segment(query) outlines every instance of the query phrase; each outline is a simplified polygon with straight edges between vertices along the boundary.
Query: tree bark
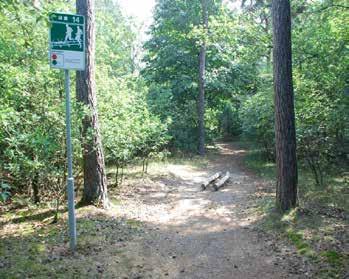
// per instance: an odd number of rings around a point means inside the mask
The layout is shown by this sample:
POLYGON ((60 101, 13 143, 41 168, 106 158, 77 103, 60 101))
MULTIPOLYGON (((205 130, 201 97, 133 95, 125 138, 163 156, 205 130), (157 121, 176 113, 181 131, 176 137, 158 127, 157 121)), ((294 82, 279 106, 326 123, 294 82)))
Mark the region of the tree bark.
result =
POLYGON ((274 73, 275 109, 275 130, 276 152, 276 163, 277 177, 276 198, 277 204, 283 212, 296 206, 297 200, 297 179, 296 137, 295 126, 294 99, 292 76, 292 62, 291 39, 291 28, 290 5, 289 0, 273 0, 272 6, 273 26, 273 51, 274 73))
POLYGON ((104 155, 103 152, 97 110, 97 102, 95 80, 95 23, 94 0, 76 0, 77 13, 85 16, 86 24, 86 67, 85 71, 78 71, 76 77, 76 86, 77 100, 83 104, 88 108, 89 112, 83 119, 83 129, 82 133, 83 141, 83 158, 84 180, 84 186, 81 204, 96 204, 104 207, 108 207, 107 188, 107 181, 105 169, 104 155))
MULTIPOLYGON (((198 150, 200 155, 205 155, 205 119, 204 121, 205 113, 205 76, 206 54, 206 44, 204 39, 200 47, 199 62, 199 85, 198 108, 198 119, 199 141, 199 146, 198 150)), ((208 28, 208 19, 207 0, 201 0, 203 27, 206 36, 208 28)))

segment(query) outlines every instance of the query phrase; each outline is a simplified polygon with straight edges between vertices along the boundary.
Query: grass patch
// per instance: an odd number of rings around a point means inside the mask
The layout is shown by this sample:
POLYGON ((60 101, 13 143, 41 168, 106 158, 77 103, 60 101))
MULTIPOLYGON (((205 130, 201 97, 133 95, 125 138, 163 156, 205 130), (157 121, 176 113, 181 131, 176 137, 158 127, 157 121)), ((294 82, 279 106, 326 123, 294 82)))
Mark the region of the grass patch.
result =
MULTIPOLYGON (((317 278, 342 278, 349 263, 349 258, 346 251, 342 250, 335 250, 337 241, 335 233, 337 231, 332 227, 336 225, 330 220, 324 220, 324 217, 304 215, 300 208, 291 211, 286 214, 282 214, 269 206, 265 207, 259 207, 258 209, 265 214, 259 225, 263 230, 272 234, 288 240, 296 249, 298 254, 308 259, 318 267, 317 278)), ((342 232, 345 235, 347 233, 344 228, 342 232)))
POLYGON ((255 212, 263 216, 259 224, 262 229, 272 234, 277 235, 288 240, 297 250, 299 254, 309 259, 319 268, 315 278, 342 278, 345 274, 347 265, 349 266, 348 252, 341 247, 346 247, 345 243, 348 238, 349 225, 347 216, 349 211, 348 204, 349 197, 348 186, 348 174, 346 173, 329 175, 327 179, 327 187, 320 188, 315 185, 312 175, 309 171, 300 166, 299 171, 299 207, 283 215, 275 209, 275 196, 270 194, 270 190, 274 191, 273 186, 275 183, 275 164, 266 161, 258 147, 252 144, 244 143, 243 147, 249 150, 244 159, 244 163, 247 168, 252 171, 258 176, 269 182, 269 189, 261 189, 262 193, 257 193, 258 197, 256 204, 255 212))
POLYGON ((138 221, 140 220, 131 219, 129 220, 126 221, 126 222, 130 227, 135 228, 140 228, 142 226, 142 222, 138 221))
POLYGON ((102 273, 107 278, 111 278, 115 274, 127 274, 128 268, 124 245, 134 237, 142 233, 142 225, 139 221, 115 218, 115 212, 106 212, 91 206, 77 209, 77 224, 78 244, 77 251, 73 254, 69 249, 69 243, 67 223, 67 213, 64 213, 57 223, 53 224, 45 221, 49 208, 12 209, 11 213, 7 213, 0 216, 1 229, 0 240, 0 278, 100 278, 102 273), (36 217, 32 216, 41 216, 42 218, 36 217), (18 218, 21 218, 19 223, 18 218))
POLYGON ((324 257, 331 265, 336 266, 341 266, 343 264, 344 256, 336 251, 332 250, 328 251, 325 251, 320 253, 320 256, 324 257))
POLYGON ((316 258, 316 252, 312 249, 310 244, 305 240, 304 241, 304 237, 301 231, 293 230, 295 229, 288 228, 286 232, 286 234, 288 238, 295 246, 296 247, 299 254, 311 258, 316 258))
POLYGON ((244 164, 247 168, 251 170, 259 176, 264 178, 270 180, 275 178, 275 163, 266 161, 264 156, 263 156, 261 151, 257 148, 253 147, 247 154, 244 158, 244 164))

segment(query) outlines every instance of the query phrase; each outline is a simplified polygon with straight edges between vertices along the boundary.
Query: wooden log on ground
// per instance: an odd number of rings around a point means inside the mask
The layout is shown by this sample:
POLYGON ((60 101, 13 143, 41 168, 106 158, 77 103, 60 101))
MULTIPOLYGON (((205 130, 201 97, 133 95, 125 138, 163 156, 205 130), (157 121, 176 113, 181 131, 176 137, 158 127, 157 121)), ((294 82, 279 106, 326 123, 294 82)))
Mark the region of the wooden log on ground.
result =
POLYGON ((205 190, 209 184, 213 183, 213 182, 219 178, 222 174, 221 172, 218 172, 216 173, 211 176, 201 184, 202 191, 203 190, 205 190))
POLYGON ((230 173, 228 172, 226 172, 225 176, 215 182, 213 185, 214 190, 217 191, 228 181, 230 177, 230 173))

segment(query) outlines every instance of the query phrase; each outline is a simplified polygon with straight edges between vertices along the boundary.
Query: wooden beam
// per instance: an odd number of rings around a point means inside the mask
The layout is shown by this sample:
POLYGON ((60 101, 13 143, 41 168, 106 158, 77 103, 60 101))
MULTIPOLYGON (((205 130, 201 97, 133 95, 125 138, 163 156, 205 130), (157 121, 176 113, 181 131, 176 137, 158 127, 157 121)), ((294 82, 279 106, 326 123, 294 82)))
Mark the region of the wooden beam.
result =
POLYGON ((221 172, 218 172, 216 173, 211 176, 201 184, 201 187, 203 191, 206 190, 207 186, 212 183, 219 178, 222 174, 221 172))
POLYGON ((228 172, 226 172, 225 176, 215 182, 213 185, 214 190, 217 191, 228 181, 230 177, 230 173, 228 172))

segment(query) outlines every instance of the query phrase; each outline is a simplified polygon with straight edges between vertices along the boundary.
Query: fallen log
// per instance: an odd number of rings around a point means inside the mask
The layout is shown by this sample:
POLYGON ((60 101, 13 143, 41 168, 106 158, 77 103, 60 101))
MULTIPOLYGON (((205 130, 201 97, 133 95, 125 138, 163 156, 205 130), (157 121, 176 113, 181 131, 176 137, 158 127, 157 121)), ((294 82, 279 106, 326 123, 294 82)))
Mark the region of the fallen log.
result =
POLYGON ((222 174, 221 172, 218 172, 216 173, 211 176, 201 184, 201 186, 202 190, 206 190, 207 186, 209 185, 219 178, 222 174))
POLYGON ((214 190, 217 191, 228 181, 230 177, 230 173, 228 172, 226 172, 225 176, 215 182, 213 185, 214 190))

